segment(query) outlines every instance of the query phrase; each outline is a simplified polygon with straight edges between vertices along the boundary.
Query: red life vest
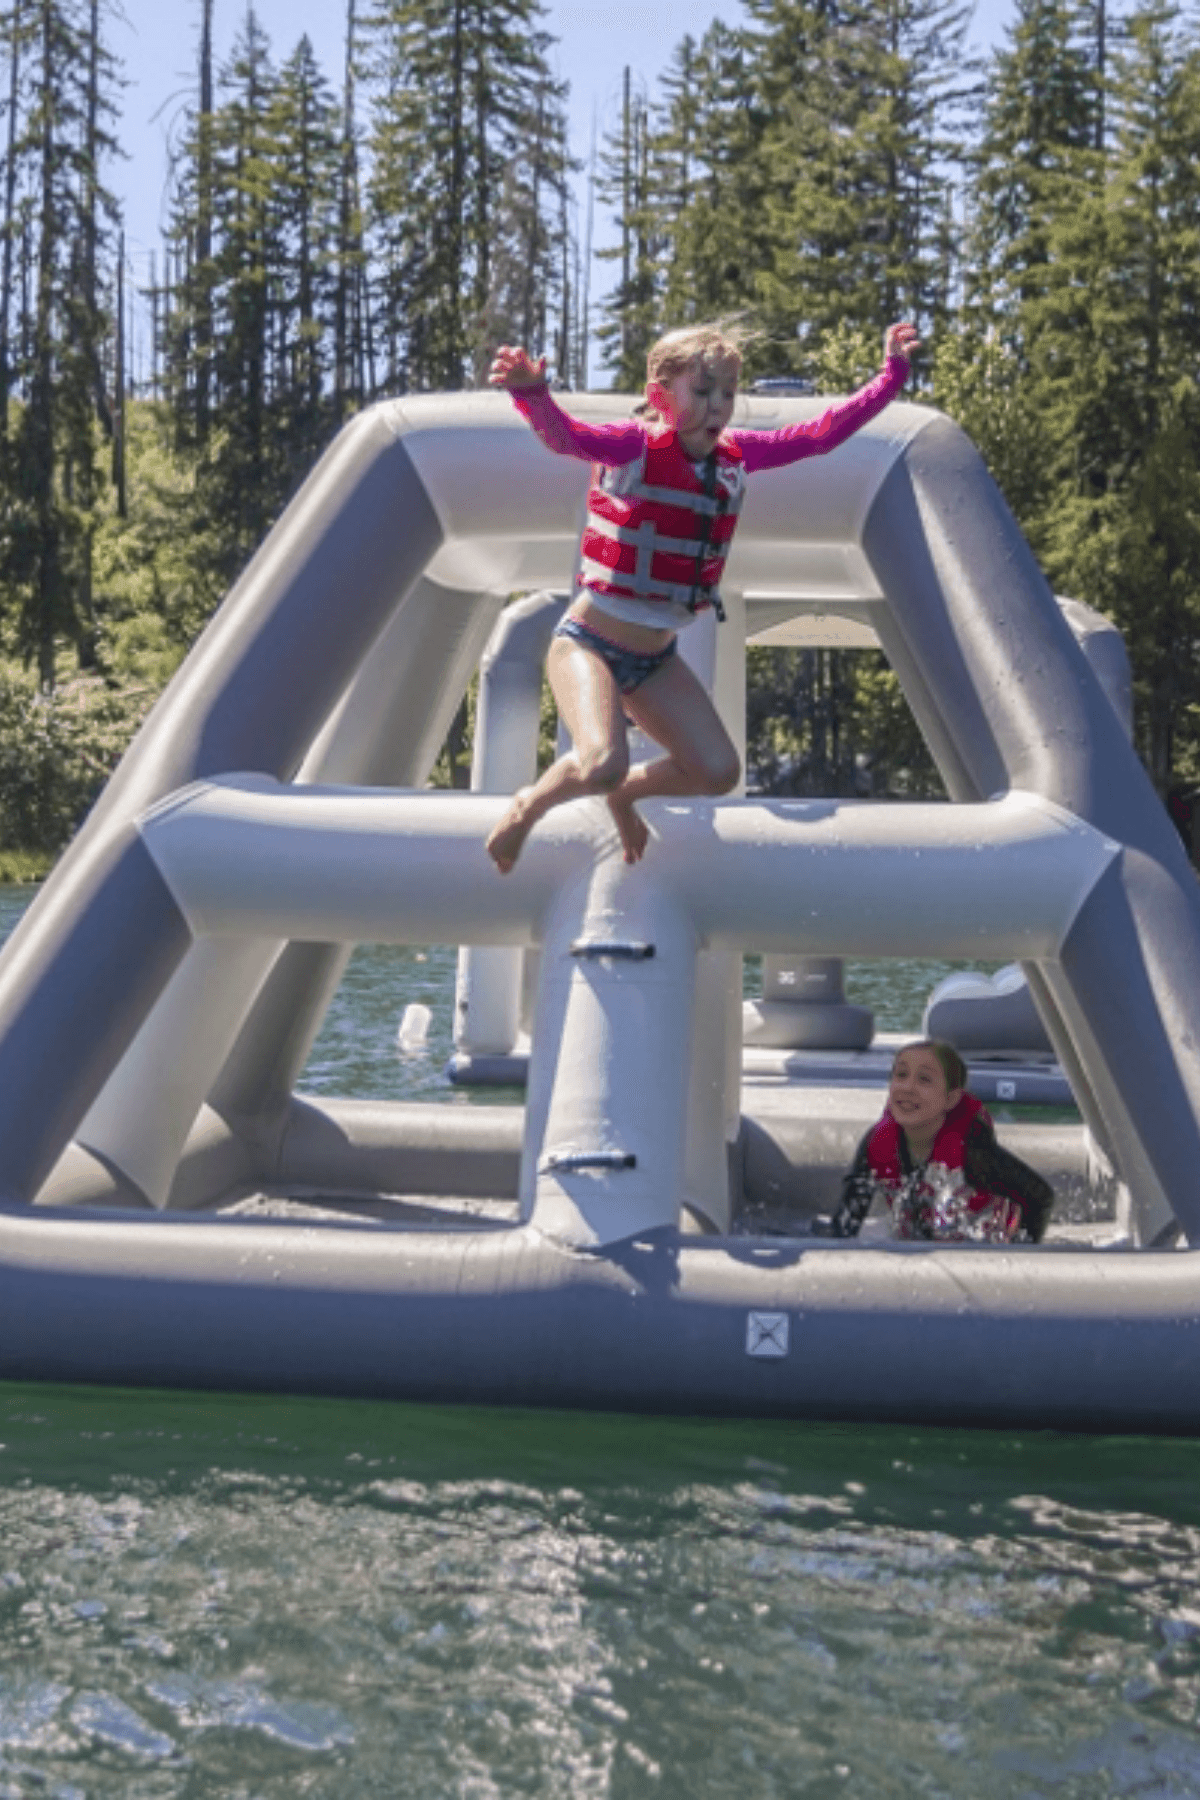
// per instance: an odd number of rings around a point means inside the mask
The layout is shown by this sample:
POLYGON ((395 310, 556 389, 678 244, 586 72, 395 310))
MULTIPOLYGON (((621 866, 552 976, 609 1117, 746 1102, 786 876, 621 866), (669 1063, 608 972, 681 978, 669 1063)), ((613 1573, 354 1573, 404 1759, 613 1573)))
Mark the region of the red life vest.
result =
POLYGON ((867 1154, 872 1175, 888 1206, 895 1235, 901 1238, 971 1239, 986 1241, 1009 1241, 1021 1224, 1021 1208, 1007 1195, 975 1192, 967 1182, 965 1167, 967 1141, 977 1121, 991 1127, 990 1116, 977 1098, 965 1092, 943 1121, 925 1164, 906 1175, 901 1156, 902 1127, 887 1110, 868 1139, 867 1154))
POLYGON ((673 603, 693 612, 713 604, 721 614, 718 590, 728 550, 744 498, 746 473, 738 446, 718 441, 711 466, 710 492, 671 427, 649 433, 639 459, 616 468, 594 467, 580 552, 580 583, 590 591, 618 599, 673 603))

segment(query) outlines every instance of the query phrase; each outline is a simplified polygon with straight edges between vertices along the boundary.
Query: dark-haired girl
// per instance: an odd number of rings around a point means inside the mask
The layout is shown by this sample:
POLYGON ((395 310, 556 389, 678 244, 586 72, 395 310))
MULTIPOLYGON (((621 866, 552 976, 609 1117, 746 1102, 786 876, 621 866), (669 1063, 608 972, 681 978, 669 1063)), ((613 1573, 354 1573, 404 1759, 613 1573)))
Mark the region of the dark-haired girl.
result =
POLYGON ((990 1117, 978 1099, 966 1092, 967 1071, 956 1049, 939 1040, 925 1040, 902 1047, 893 1063, 884 1115, 861 1141, 829 1228, 835 1236, 856 1236, 877 1197, 884 1201, 892 1233, 896 1238, 996 1242, 1037 1242, 1043 1237, 1053 1200, 1052 1187, 1024 1162, 998 1144, 990 1117))

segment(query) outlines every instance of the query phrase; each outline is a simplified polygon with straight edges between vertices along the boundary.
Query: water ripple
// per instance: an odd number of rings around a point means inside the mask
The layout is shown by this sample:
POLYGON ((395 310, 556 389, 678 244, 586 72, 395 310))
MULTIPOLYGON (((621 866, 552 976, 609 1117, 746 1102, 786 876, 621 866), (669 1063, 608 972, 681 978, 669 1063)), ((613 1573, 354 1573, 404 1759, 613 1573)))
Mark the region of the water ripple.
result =
POLYGON ((1195 1795, 1200 1788, 1200 1446, 832 1428, 548 1416, 355 1405, 3 1389, 0 1470, 0 1800, 9 1793, 151 1800, 357 1800, 371 1796, 714 1800, 882 1800, 1195 1795))

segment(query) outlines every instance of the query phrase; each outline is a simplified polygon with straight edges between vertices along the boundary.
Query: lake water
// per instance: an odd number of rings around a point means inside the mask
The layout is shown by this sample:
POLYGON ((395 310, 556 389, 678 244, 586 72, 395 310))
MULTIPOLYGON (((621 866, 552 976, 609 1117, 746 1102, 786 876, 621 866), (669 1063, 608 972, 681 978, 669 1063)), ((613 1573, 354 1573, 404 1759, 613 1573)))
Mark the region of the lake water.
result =
MULTIPOLYGON (((518 1089, 463 1090, 450 1088, 442 1075, 452 1049, 453 995, 457 950, 451 947, 366 946, 355 950, 299 1086, 308 1092, 467 1104, 521 1103, 524 1094, 518 1089), (408 1002, 427 1004, 432 1014, 426 1044, 418 1050, 403 1050, 396 1043, 398 1023, 408 1002)), ((953 961, 855 961, 846 968, 846 995, 852 1002, 873 1008, 877 1030, 918 1032, 929 991, 943 976, 966 965, 953 961)), ((761 994, 761 958, 745 958, 744 990, 747 996, 761 994)), ((976 965, 991 971, 995 963, 976 965)))
MULTIPOLYGON (((482 1411, 0 1385, 0 1798, 163 1800, 516 1800, 836 1800, 1200 1797, 1200 1444, 1178 1442, 482 1411)), ((305 1077, 309 1088, 472 1100, 445 1088, 451 952, 359 951, 305 1077), (427 1049, 403 1055, 393 1040, 407 1000, 435 1008, 427 1049)), ((878 1023, 911 1030, 935 970, 905 971, 878 1023)), ((25 902, 0 892, 0 928, 25 902)), ((879 971, 850 972, 853 998, 879 971)))

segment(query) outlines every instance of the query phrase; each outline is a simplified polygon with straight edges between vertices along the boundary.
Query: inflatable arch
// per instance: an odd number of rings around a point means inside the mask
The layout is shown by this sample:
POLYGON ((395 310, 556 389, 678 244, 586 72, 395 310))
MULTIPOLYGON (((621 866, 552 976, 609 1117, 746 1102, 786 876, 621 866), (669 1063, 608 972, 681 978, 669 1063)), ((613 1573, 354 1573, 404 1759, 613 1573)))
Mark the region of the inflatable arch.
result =
MULTIPOLYGON (((547 453, 501 395, 469 394, 388 401, 354 420, 318 466, 156 707, 83 829, 0 957, 0 1374, 583 1404, 1143 1426, 1193 1423, 1200 1405, 1154 1379, 1165 1355, 1200 1376, 1199 1295, 1189 1253, 767 1242, 727 1237, 739 1090, 741 951, 1016 959, 1090 1129, 1124 1188, 1132 1243, 1200 1242, 1200 900, 1191 868, 1108 699, 975 450, 936 412, 897 403, 832 456, 755 478, 728 570, 725 625, 688 633, 731 731, 743 740, 745 642, 817 627, 884 646, 955 802, 945 805, 743 799, 648 806, 655 841, 641 865, 625 868, 598 802, 560 809, 535 831, 513 875, 498 877, 482 849, 504 799, 421 788, 508 595, 569 583, 586 471, 547 453), (351 945, 358 942, 449 942, 542 954, 521 1142, 496 1147, 463 1110, 305 1102, 292 1092, 351 945), (496 1192, 516 1156, 519 1219, 388 1230, 222 1218, 222 1201, 267 1185, 469 1195, 496 1192), (1121 1328, 1122 1354, 1097 1381, 1096 1324, 1121 1328)), ((813 415, 821 401, 744 399, 741 423, 764 426, 813 415)), ((582 417, 622 415, 622 396, 571 396, 582 417)))

